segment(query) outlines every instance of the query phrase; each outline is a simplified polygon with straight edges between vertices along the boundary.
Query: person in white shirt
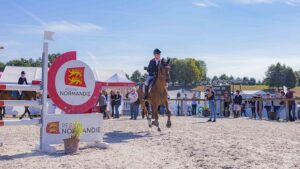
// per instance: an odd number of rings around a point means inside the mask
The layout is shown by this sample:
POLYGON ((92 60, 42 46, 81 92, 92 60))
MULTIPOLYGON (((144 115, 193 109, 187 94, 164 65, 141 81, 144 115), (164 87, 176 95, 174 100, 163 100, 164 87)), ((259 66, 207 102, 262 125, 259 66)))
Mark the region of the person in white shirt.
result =
POLYGON ((276 114, 276 120, 279 120, 280 118, 280 114, 281 102, 280 98, 281 99, 283 98, 281 92, 281 91, 282 90, 278 89, 275 94, 275 98, 279 100, 274 100, 273 101, 273 105, 274 111, 276 114))
POLYGON ((128 92, 129 103, 130 101, 130 106, 131 118, 129 119, 133 120, 132 119, 136 120, 138 115, 139 109, 138 93, 137 93, 135 88, 132 88, 131 92, 129 94, 128 92))

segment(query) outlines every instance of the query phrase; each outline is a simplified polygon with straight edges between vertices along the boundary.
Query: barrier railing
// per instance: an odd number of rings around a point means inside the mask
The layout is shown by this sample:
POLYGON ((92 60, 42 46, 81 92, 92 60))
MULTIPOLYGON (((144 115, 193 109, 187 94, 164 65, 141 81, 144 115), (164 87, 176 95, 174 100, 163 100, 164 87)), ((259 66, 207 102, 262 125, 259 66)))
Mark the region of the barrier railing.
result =
MULTIPOLYGON (((296 97, 298 98, 289 99, 283 98, 259 98, 243 99, 244 102, 247 102, 255 100, 256 101, 263 101, 261 102, 270 101, 278 101, 283 102, 282 106, 284 107, 285 111, 285 120, 288 120, 289 118, 289 102, 291 101, 295 101, 297 105, 297 102, 300 102, 300 98, 296 97)), ((169 101, 174 102, 175 100, 175 104, 179 106, 178 114, 182 115, 184 111, 188 111, 184 109, 187 107, 183 106, 187 103, 191 103, 189 102, 195 101, 199 104, 201 102, 205 103, 203 104, 205 105, 207 101, 206 99, 169 99, 169 101)), ((224 99, 220 99, 215 101, 221 101, 221 104, 224 103, 224 99)), ((300 114, 298 115, 299 117, 297 118, 300 118, 300 114)), ((232 100, 231 103, 232 105, 232 100)), ((198 112, 198 107, 197 110, 198 112)))
POLYGON ((28 91, 39 91, 40 89, 40 85, 26 85, 10 84, 5 84, 1 83, 3 84, 0 83, 0 90, 4 91, 3 90, 9 91, 12 90, 28 91))

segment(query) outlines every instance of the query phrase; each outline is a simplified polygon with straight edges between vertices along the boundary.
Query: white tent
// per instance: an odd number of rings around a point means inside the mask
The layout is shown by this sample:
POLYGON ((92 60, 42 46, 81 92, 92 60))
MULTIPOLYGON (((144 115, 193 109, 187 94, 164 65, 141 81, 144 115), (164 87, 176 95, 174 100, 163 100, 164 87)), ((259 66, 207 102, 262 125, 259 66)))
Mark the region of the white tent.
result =
POLYGON ((116 73, 109 78, 105 80, 105 82, 112 83, 135 83, 129 80, 125 77, 125 78, 121 76, 117 73, 116 73))
POLYGON ((17 83, 22 71, 25 71, 27 80, 28 83, 31 84, 33 80, 34 81, 41 81, 42 70, 41 67, 28 67, 10 66, 6 66, 4 70, 0 79, 0 83, 9 83, 14 84, 12 83, 17 83))
POLYGON ((267 93, 261 90, 243 90, 239 93, 241 94, 243 98, 252 98, 254 96, 259 96, 257 95, 264 96, 267 94, 267 93))
POLYGON ((115 69, 95 69, 94 67, 93 72, 96 79, 96 81, 104 82, 111 77, 116 74, 119 74, 117 75, 123 78, 126 79, 126 76, 124 71, 123 70, 115 69))

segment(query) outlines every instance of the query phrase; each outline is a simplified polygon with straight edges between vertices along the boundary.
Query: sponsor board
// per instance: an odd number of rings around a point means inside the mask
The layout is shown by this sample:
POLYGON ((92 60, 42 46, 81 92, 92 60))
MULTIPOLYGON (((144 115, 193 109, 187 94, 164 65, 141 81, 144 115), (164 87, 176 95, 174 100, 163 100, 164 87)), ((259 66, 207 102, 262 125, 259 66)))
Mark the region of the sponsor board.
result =
POLYGON ((83 128, 83 133, 80 138, 81 143, 82 142, 102 142, 103 134, 103 114, 97 113, 94 113, 90 114, 73 114, 47 115, 47 117, 45 120, 45 124, 43 130, 43 136, 42 138, 44 142, 45 143, 49 145, 54 144, 59 144, 63 143, 63 139, 71 138, 70 137, 73 131, 72 130, 72 124, 75 122, 79 122, 82 124, 83 128))

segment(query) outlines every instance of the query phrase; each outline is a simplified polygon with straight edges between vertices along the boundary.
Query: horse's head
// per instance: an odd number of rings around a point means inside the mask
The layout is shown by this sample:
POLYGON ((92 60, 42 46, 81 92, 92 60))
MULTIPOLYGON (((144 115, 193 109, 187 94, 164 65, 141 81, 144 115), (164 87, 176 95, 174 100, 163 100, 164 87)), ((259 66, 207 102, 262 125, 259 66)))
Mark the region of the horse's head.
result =
POLYGON ((170 60, 169 58, 166 60, 163 58, 160 63, 159 68, 159 73, 162 78, 167 82, 170 80, 170 68, 171 70, 170 60))

